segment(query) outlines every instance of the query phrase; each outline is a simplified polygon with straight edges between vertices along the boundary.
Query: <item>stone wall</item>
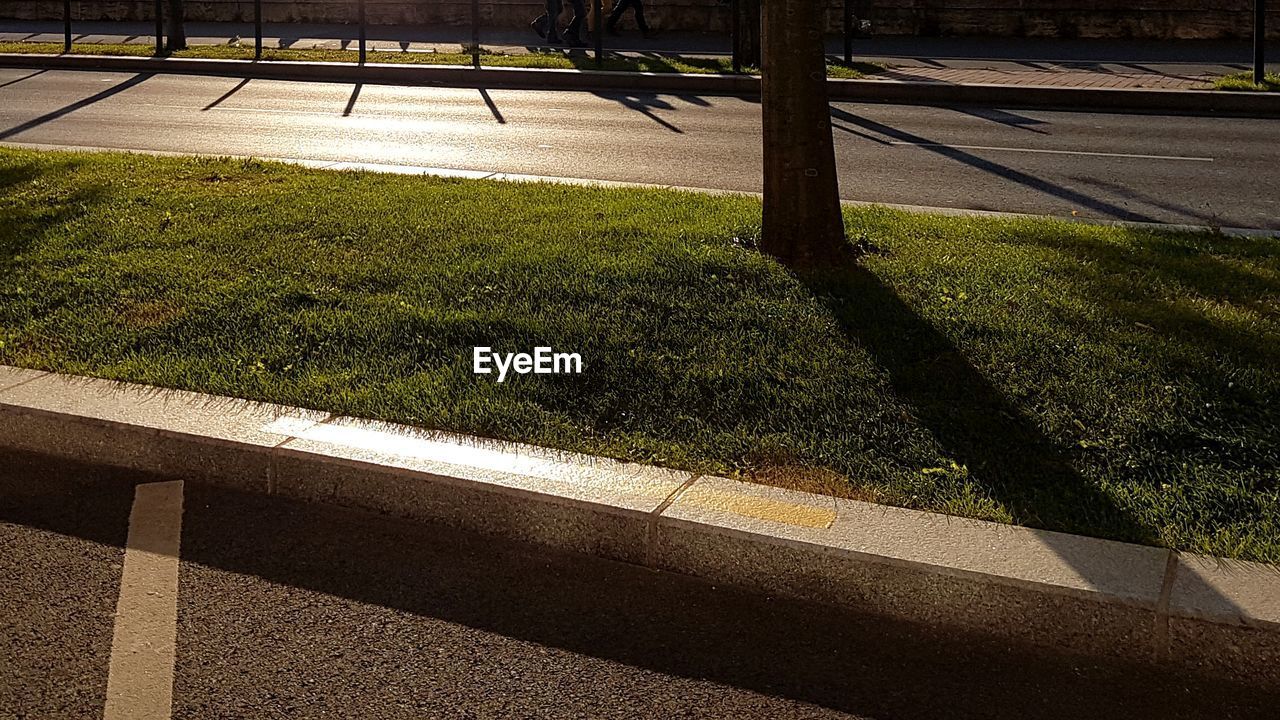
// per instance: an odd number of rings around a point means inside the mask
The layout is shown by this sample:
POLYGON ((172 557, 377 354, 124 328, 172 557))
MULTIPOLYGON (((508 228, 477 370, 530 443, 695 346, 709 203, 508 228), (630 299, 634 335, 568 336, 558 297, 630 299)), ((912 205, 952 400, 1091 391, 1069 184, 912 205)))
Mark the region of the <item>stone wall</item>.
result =
MULTIPOLYGON (((1252 24, 1252 0, 872 0, 872 32, 891 35, 946 35, 1170 39, 1179 38, 1249 38, 1252 24)), ((467 25, 470 21, 470 0, 366 0, 367 19, 370 24, 441 25, 467 25)), ((728 32, 728 0, 648 0, 647 12, 654 26, 671 29, 728 32)), ((356 0, 263 0, 264 19, 270 22, 354 23, 356 19, 356 0)), ((153 17, 154 0, 72 0, 73 18, 84 20, 147 20, 153 17)), ((542 4, 537 0, 480 0, 482 24, 488 27, 522 27, 542 4)), ((253 18, 253 0, 187 0, 187 18, 192 21, 247 21, 253 18)), ((62 0, 0 0, 0 19, 61 19, 62 0)), ((833 33, 841 29, 841 1, 830 0, 828 26, 833 33)), ((1269 37, 1280 37, 1280 7, 1269 12, 1269 37)), ((860 5, 867 0, 850 0, 860 5)))

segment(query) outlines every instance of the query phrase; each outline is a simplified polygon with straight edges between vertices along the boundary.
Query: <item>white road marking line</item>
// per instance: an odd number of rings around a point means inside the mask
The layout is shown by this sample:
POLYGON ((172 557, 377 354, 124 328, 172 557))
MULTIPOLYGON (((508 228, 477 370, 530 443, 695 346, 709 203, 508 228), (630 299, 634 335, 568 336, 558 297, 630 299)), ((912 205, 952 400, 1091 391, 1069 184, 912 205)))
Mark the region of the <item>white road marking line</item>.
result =
POLYGON ((171 718, 173 681, 176 647, 177 599, 183 496, 183 481, 139 484, 136 488, 130 519, 110 660, 104 720, 167 720, 171 718))
POLYGON ((962 145, 957 145, 941 143, 922 143, 903 141, 888 141, 889 145, 928 148, 947 148, 973 150, 996 151, 1086 156, 1185 161, 1213 162, 1215 158, 1207 157, 1192 157, 1100 152, 1006 147, 962 145))

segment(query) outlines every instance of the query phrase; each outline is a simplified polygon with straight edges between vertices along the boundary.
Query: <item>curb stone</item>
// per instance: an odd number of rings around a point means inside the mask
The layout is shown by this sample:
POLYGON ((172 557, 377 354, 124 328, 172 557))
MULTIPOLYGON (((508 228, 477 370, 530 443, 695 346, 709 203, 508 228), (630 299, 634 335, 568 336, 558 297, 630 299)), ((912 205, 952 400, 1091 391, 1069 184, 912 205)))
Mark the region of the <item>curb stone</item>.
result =
POLYGON ((449 434, 277 405, 0 366, 0 447, 168 475, 302 501, 359 508, 628 562, 775 595, 801 598, 940 628, 962 628, 1013 641, 1162 665, 1175 669, 1258 684, 1280 683, 1280 570, 1273 566, 1174 553, 1169 550, 889 507, 517 444, 449 434))
MULTIPOLYGON (((207 75, 285 80, 499 89, 629 91, 683 94, 759 96, 759 77, 719 74, 644 73, 640 72, 418 65, 369 63, 267 61, 0 53, 0 67, 207 75)), ((1081 88, 1047 86, 829 79, 830 100, 906 104, 991 106, 1001 107, 1138 112, 1171 112, 1251 117, 1280 118, 1280 93, 1197 90, 1081 88)))

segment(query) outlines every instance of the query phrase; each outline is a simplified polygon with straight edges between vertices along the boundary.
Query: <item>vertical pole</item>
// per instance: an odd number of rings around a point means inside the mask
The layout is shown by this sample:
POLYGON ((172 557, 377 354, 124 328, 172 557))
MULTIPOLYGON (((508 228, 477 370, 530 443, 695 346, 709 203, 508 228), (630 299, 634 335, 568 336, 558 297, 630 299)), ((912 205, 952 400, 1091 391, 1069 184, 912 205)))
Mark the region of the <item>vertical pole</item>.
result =
POLYGON ((479 21, 480 19, 479 0, 471 0, 471 50, 473 67, 477 69, 480 67, 480 42, 479 21))
POLYGON ((164 43, 163 38, 164 34, 163 19, 163 0, 155 0, 155 54, 158 56, 164 54, 164 43))
POLYGON ((1254 83, 1261 85, 1265 80, 1265 54, 1266 32, 1266 9, 1265 0, 1255 0, 1254 37, 1254 83))
POLYGON ((732 72, 735 74, 740 74, 742 70, 741 63, 741 52, 739 35, 740 21, 741 0, 731 0, 730 16, 731 32, 732 64, 732 72))
POLYGON ((593 0, 593 30, 595 46, 595 57, 596 67, 600 70, 603 66, 603 4, 602 0, 593 0))
POLYGON ((843 39, 844 61, 845 65, 851 65, 853 58, 853 38, 854 34, 853 25, 853 0, 844 0, 843 9, 843 39))
POLYGON ((263 52, 263 30, 262 7, 262 0, 254 0, 255 24, 255 61, 261 60, 263 52))
POLYGON ((64 44, 63 53, 70 53, 72 48, 71 6, 71 0, 64 0, 63 8, 64 12, 64 44))
POLYGON ((363 66, 366 62, 366 25, 365 0, 358 0, 358 15, 359 35, 358 39, 359 51, 359 64, 363 66))

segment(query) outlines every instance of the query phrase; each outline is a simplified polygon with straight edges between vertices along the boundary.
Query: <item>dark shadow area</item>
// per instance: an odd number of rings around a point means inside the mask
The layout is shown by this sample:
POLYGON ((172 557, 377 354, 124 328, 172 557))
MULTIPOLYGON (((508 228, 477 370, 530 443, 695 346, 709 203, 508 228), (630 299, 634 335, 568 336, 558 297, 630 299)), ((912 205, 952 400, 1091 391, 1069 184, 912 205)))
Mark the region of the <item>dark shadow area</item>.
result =
POLYGON ((1011 512, 1016 523, 1051 530, 1070 527, 1079 532, 1156 545, 1157 530, 1138 522, 1073 467, 1072 458, 1058 447, 966 358, 958 348, 874 275, 851 259, 826 271, 801 274, 801 279, 826 306, 850 341, 865 349, 888 374, 894 391, 955 462, 967 467, 972 477, 1011 512))
POLYGON ((658 116, 653 110, 675 110, 674 106, 656 93, 635 93, 593 92, 596 96, 616 101, 627 108, 639 112, 671 132, 683 134, 683 130, 672 123, 658 116))
POLYGON ((669 95, 654 93, 623 93, 611 91, 592 91, 598 97, 615 101, 627 108, 639 112, 670 131, 683 134, 682 130, 674 124, 658 116, 653 110, 676 110, 675 106, 664 98, 671 97, 698 107, 709 107, 710 103, 705 99, 699 96, 682 94, 676 95, 669 95))
POLYGON ((477 88, 486 106, 499 124, 506 124, 506 120, 493 100, 486 88, 477 88))
POLYGON ((207 111, 215 108, 238 92, 249 84, 252 78, 245 78, 221 96, 202 108, 202 111, 207 111))
POLYGON ((841 131, 869 141, 884 146, 891 146, 892 143, 879 137, 866 133, 860 131, 842 124, 833 119, 832 124, 833 129, 841 131))
POLYGON ((917 148, 940 155, 1004 179, 1098 212, 1115 219, 1146 222, 1155 222, 1154 218, 1127 209, 1100 199, 978 156, 964 150, 934 141, 854 114, 833 106, 830 111, 834 118, 917 148))
POLYGON ((1072 178, 1081 183, 1129 200, 1163 210, 1190 221, 1198 221, 1210 227, 1220 227, 1223 219, 1217 214, 1198 210, 1157 198, 1127 186, 1103 180, 1093 176, 1086 175, 1072 178))
POLYGON ((345 118, 352 114, 363 87, 363 83, 356 83, 353 87, 352 92, 342 114, 345 118))
MULTIPOLYGON (((844 712, 867 718, 1264 718, 1276 706, 1277 691, 1119 660, 1098 660, 710 585, 696 579, 427 525, 188 484, 186 491, 181 558, 190 565, 180 591, 179 665, 174 698, 179 716, 189 701, 207 716, 243 715, 245 697, 311 698, 310 703, 412 701, 411 693, 446 694, 457 716, 485 715, 485 702, 543 717, 579 716, 584 697, 536 691, 567 671, 589 678, 590 692, 616 709, 616 716, 835 717, 844 712), (354 692, 372 657, 390 657, 402 682, 392 687, 372 678, 379 697, 354 692), (456 685, 430 671, 427 657, 440 653, 460 669, 456 685), (227 656, 231 637, 264 655, 265 663, 227 656), (239 574, 230 585, 211 575, 210 568, 239 574), (662 704, 612 705, 660 695, 662 704), (531 668, 511 684, 508 668, 531 668), (290 657, 287 672, 269 658, 290 657), (693 692, 688 681, 717 683, 693 692), (332 656, 329 647, 344 648, 346 658, 332 656), (361 634, 370 624, 388 631, 361 634)), ((97 469, 3 453, 0 457, 0 521, 119 543, 131 484, 97 469)))
POLYGON ((40 70, 30 74, 0 84, 0 88, 7 87, 35 77, 47 72, 49 70, 40 70))
POLYGON ((980 107, 951 107, 955 112, 990 121, 1009 127, 1044 135, 1049 134, 1045 131, 1033 126, 1052 124, 1047 121, 1037 119, 1000 109, 980 107))
MULTIPOLYGON (((1280 250, 1275 242, 1245 237, 1139 235, 1122 244, 1082 235, 1072 236, 1069 247, 1040 234, 1028 233, 1016 238, 1018 245, 1038 245, 1069 254, 1079 262, 1081 280, 1075 290, 1082 296, 1098 299, 1115 317, 1122 318, 1131 326, 1174 337, 1193 338, 1220 358, 1233 356, 1258 369, 1280 367, 1280 347, 1265 333, 1220 322, 1214 318, 1213 306, 1244 307, 1273 318, 1280 317, 1280 308, 1271 300, 1280 295, 1280 283, 1265 272, 1251 272, 1225 258, 1275 257, 1280 250), (1195 301, 1177 302, 1164 297, 1149 297, 1136 290, 1130 280, 1135 277, 1157 278, 1161 286, 1178 289, 1172 294, 1195 301)), ((1216 363, 1207 352, 1199 364, 1182 361, 1179 372, 1195 377, 1197 384, 1214 389, 1220 403, 1229 403, 1237 420, 1267 431, 1273 442, 1262 441, 1261 447, 1280 447, 1280 425, 1265 419, 1275 402, 1245 393, 1239 385, 1221 376, 1216 363)), ((1164 439, 1157 447, 1213 449, 1215 463, 1226 467, 1258 469, 1259 455, 1235 443, 1215 443, 1216 432, 1180 440, 1164 439)))
MULTIPOLYGON (((21 206, 7 210, 0 227, 0 277, 6 271, 9 261, 27 251, 33 243, 51 228, 63 227, 65 223, 88 214, 95 205, 101 202, 106 193, 102 186, 79 188, 60 197, 57 203, 32 208, 21 206)), ((10 161, 0 164, 0 197, 6 190, 40 179, 43 168, 39 163, 27 161, 10 161)), ((63 167, 77 167, 82 161, 63 156, 56 162, 63 167)))
POLYGON ((153 77, 154 73, 140 73, 107 89, 36 118, 0 132, 0 140, 4 140, 58 119, 78 110, 125 91, 153 77))

